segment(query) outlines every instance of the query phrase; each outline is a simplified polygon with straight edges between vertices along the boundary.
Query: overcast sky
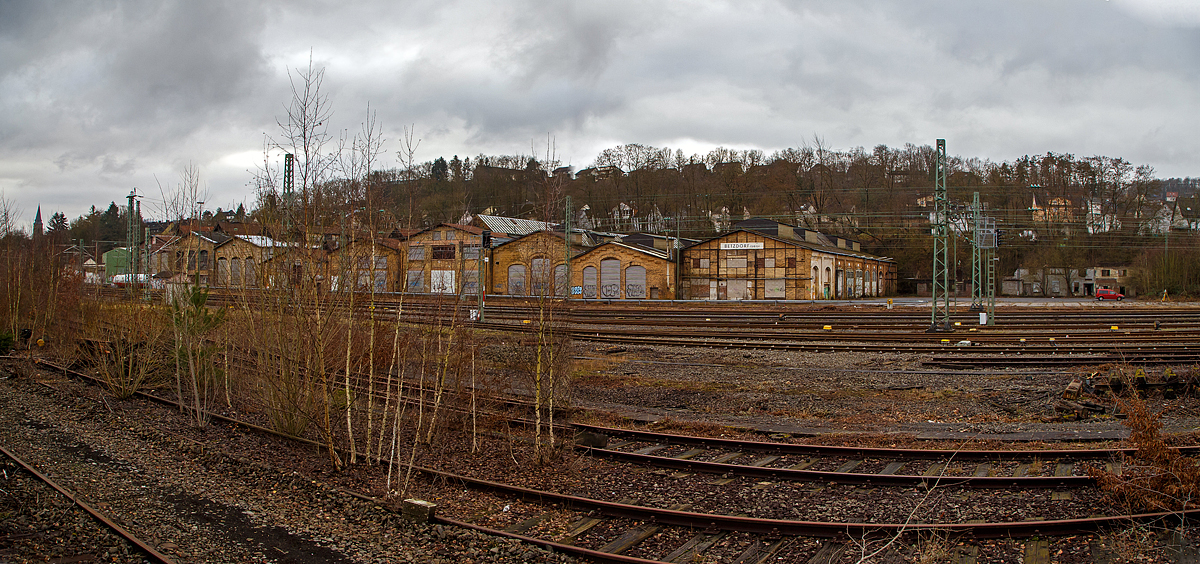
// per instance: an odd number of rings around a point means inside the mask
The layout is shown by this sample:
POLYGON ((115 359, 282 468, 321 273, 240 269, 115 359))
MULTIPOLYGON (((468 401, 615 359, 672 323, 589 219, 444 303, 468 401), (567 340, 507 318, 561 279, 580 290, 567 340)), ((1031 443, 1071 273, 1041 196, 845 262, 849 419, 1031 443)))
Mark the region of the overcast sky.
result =
POLYGON ((1049 151, 1120 157, 1154 167, 1160 177, 1200 176, 1200 3, 1193 0, 700 1, 306 1, 54 2, 7 0, 0 2, 0 191, 22 209, 26 228, 36 209, 76 216, 126 196, 135 186, 153 209, 161 185, 175 185, 185 164, 196 163, 209 193, 205 209, 253 203, 249 170, 261 163, 264 135, 276 135, 290 94, 288 72, 312 60, 325 70, 324 90, 334 107, 333 130, 357 131, 369 102, 387 138, 384 166, 395 166, 401 127, 410 124, 421 140, 416 158, 545 152, 548 133, 563 163, 583 169, 606 147, 633 142, 703 153, 717 146, 771 150, 801 146, 817 135, 835 149, 929 143, 945 137, 950 154, 1000 160, 1049 151))

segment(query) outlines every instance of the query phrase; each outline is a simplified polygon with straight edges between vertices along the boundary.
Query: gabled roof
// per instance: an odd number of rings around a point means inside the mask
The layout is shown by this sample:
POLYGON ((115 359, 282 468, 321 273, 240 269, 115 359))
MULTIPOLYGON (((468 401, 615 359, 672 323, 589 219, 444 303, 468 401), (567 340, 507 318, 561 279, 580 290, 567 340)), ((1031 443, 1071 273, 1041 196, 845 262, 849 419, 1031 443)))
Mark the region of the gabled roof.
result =
POLYGON ((484 229, 473 226, 454 223, 441 223, 430 227, 414 231, 408 234, 405 238, 411 238, 417 235, 434 230, 441 227, 448 227, 475 235, 481 235, 484 229))
POLYGON ((398 227, 389 232, 389 238, 404 240, 412 236, 413 235, 422 231, 422 229, 410 228, 402 228, 398 227))
POLYGON ((614 246, 623 248, 638 252, 664 261, 669 260, 668 252, 657 249, 648 247, 638 244, 629 244, 616 241, 612 241, 595 246, 577 256, 585 255, 599 250, 609 246, 614 246))
POLYGON ((192 234, 201 239, 209 242, 216 246, 224 243, 231 239, 231 236, 218 232, 208 232, 194 231, 192 234))
POLYGON ((479 214, 475 216, 475 220, 481 222, 486 228, 494 233, 504 233, 516 236, 527 235, 535 232, 553 229, 557 225, 552 223, 533 220, 479 214))
MULTIPOLYGON (((495 244, 491 247, 495 249, 505 245, 514 244, 533 236, 540 234, 545 234, 562 240, 565 244, 567 241, 564 233, 557 231, 543 230, 519 236, 500 243, 495 244)), ((571 247, 574 249, 586 249, 589 247, 571 242, 571 247)))
MULTIPOLYGON (((402 247, 400 239, 388 237, 381 237, 374 239, 374 244, 394 250, 399 251, 402 247)), ((359 244, 360 245, 371 245, 371 239, 367 238, 359 238, 348 242, 346 245, 340 245, 329 250, 330 255, 336 253, 342 249, 348 248, 351 245, 359 244)))
POLYGON ((227 222, 223 221, 217 223, 213 230, 231 235, 261 235, 265 232, 262 225, 258 223, 244 222, 227 222))

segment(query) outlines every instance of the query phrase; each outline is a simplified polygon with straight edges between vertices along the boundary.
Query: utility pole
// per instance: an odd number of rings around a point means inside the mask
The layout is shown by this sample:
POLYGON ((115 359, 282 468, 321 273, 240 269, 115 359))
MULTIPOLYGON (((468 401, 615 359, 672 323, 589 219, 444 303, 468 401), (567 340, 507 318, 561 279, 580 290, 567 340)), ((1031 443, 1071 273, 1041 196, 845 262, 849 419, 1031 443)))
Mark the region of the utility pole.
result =
POLYGON ((950 301, 948 289, 949 273, 948 263, 949 245, 949 210, 947 193, 945 164, 946 158, 945 139, 937 139, 936 144, 935 179, 935 219, 933 227, 933 255, 931 325, 927 332, 953 331, 950 321, 950 301))
POLYGON ((982 247, 983 241, 981 209, 979 192, 974 192, 973 201, 971 206, 972 226, 972 276, 971 280, 972 286, 971 292, 972 302, 970 311, 978 311, 984 309, 983 266, 982 247))
POLYGON ((126 263, 125 273, 127 277, 127 284, 131 298, 134 294, 133 286, 134 282, 133 268, 135 257, 135 240, 134 216, 135 212, 134 205, 136 187, 127 196, 128 201, 127 214, 126 263))
MULTIPOLYGON (((566 265, 564 300, 570 299, 572 277, 571 272, 571 260, 572 256, 571 252, 572 234, 572 204, 570 195, 566 195, 565 200, 565 267, 566 265)), ((556 279, 553 283, 557 286, 558 281, 556 279)))
POLYGON ((486 252, 491 247, 491 230, 484 229, 481 233, 478 260, 477 286, 478 292, 478 313, 477 318, 478 322, 483 322, 487 289, 485 263, 490 260, 486 252))
POLYGON ((971 311, 983 311, 986 315, 986 325, 994 325, 995 304, 996 249, 999 244, 999 233, 996 228, 996 218, 983 215, 983 208, 980 202, 978 191, 974 196, 972 207, 974 219, 973 246, 972 299, 971 311))

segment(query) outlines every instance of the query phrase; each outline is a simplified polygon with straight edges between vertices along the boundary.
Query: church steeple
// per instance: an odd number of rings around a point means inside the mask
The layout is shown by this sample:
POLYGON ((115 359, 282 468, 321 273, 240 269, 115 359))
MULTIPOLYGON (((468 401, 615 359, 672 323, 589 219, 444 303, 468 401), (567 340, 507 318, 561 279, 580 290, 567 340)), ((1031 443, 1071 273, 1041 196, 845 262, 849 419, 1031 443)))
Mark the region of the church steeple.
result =
POLYGON ((41 215, 40 204, 37 210, 33 224, 33 238, 40 238, 43 234, 43 224, 41 215))

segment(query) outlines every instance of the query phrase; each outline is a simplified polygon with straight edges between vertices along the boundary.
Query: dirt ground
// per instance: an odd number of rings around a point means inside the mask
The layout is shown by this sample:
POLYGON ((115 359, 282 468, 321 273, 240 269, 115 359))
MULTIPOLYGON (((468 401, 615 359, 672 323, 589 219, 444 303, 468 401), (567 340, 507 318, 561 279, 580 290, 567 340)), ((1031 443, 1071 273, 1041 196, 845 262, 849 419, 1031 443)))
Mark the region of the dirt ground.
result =
MULTIPOLYGON (((598 409, 642 421, 692 421, 795 434, 834 433, 902 433, 924 438, 974 437, 1006 440, 1111 440, 1126 436, 1116 399, 1100 390, 1083 394, 1081 400, 1100 405, 1104 409, 1086 412, 1082 418, 1056 407, 1072 380, 1100 383, 1115 375, 1131 382, 1138 367, 1103 366, 1039 370, 950 370, 922 368, 920 354, 811 353, 730 350, 651 346, 616 347, 583 343, 576 345, 575 394, 576 405, 598 409)), ((1200 426, 1200 400, 1194 392, 1171 399, 1152 389, 1145 398, 1152 411, 1160 413, 1167 432, 1188 433, 1200 426)), ((1163 380, 1165 367, 1143 368, 1150 383, 1163 380)), ((1191 374, 1186 367, 1174 367, 1175 374, 1191 374)))

